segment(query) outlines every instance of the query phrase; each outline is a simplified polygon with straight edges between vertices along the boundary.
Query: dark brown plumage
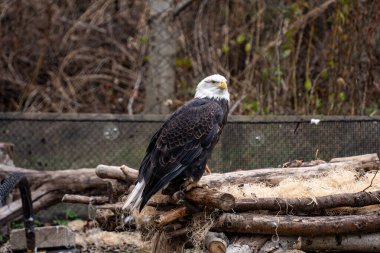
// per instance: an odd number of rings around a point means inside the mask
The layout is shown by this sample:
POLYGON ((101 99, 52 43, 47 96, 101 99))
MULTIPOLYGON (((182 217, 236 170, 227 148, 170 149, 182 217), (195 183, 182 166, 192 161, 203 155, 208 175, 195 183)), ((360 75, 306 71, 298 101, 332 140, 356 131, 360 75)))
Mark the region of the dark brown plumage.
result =
POLYGON ((217 142, 226 122, 229 108, 229 96, 226 83, 225 78, 218 75, 214 75, 205 79, 198 85, 196 97, 178 109, 173 114, 154 135, 152 138, 140 167, 137 183, 133 191, 130 195, 124 207, 125 208, 132 204, 132 209, 140 204, 140 210, 143 208, 152 195, 170 184, 173 187, 179 190, 182 186, 188 182, 198 182, 204 172, 207 161, 211 156, 212 150, 217 142))

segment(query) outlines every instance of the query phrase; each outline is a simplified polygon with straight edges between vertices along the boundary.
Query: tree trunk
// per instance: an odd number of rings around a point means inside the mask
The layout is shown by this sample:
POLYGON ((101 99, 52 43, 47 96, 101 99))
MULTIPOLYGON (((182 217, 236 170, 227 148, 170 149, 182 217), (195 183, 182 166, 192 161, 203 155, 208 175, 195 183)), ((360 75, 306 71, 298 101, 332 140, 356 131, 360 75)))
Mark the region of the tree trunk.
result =
POLYGON ((168 105, 164 105, 169 99, 173 99, 175 88, 175 63, 176 43, 177 37, 174 31, 174 26, 170 24, 173 4, 173 0, 149 0, 150 14, 150 26, 149 49, 148 81, 144 83, 146 88, 145 107, 144 109, 145 113, 162 114, 166 114, 170 112, 168 105))

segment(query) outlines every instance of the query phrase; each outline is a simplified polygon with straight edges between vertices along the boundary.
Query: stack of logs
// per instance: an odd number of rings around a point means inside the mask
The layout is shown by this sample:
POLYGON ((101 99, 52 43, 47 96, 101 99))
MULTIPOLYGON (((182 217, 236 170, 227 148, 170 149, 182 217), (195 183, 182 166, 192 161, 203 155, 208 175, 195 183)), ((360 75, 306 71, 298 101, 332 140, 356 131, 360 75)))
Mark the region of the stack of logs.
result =
MULTIPOLYGON (((360 213, 359 209, 355 214, 330 216, 326 215, 326 210, 339 207, 350 207, 355 208, 372 205, 380 204, 380 191, 368 192, 364 191, 351 194, 339 194, 313 198, 261 198, 239 199, 228 193, 224 193, 216 190, 225 184, 236 185, 259 182, 272 185, 276 185, 285 178, 290 177, 305 179, 323 174, 346 164, 364 173, 370 170, 376 170, 380 168, 378 155, 374 154, 360 156, 341 158, 336 158, 327 163, 300 163, 295 167, 261 169, 246 171, 239 171, 222 174, 215 173, 203 176, 199 184, 208 186, 193 189, 187 192, 178 192, 170 196, 158 194, 148 203, 149 208, 154 209, 155 213, 141 215, 152 216, 144 219, 148 224, 137 224, 142 231, 144 227, 152 228, 152 222, 156 230, 153 248, 153 252, 183 252, 184 248, 192 244, 189 240, 191 233, 189 229, 193 217, 200 213, 211 215, 213 222, 209 231, 205 236, 204 246, 210 252, 263 252, 264 247, 272 252, 291 248, 301 250, 324 250, 370 252, 380 252, 380 211, 360 213)), ((95 210, 96 218, 102 228, 108 230, 123 229, 121 208, 125 199, 125 195, 131 191, 138 174, 136 170, 124 166, 120 167, 100 165, 96 168, 96 175, 109 183, 109 195, 94 197, 71 195, 63 196, 63 202, 89 203, 95 210)), ((133 223, 130 227, 134 228, 133 223)))

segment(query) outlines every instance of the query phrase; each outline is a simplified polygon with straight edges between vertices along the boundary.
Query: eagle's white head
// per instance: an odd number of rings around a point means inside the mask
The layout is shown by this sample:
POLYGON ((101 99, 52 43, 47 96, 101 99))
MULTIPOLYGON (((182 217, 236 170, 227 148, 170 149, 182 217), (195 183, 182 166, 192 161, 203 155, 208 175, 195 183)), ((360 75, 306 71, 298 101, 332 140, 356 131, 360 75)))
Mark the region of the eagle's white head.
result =
POLYGON ((227 82, 226 78, 223 76, 218 74, 214 74, 214 75, 209 76, 202 80, 197 86, 196 91, 195 98, 211 98, 219 100, 224 99, 228 101, 230 100, 230 95, 228 91, 227 82))

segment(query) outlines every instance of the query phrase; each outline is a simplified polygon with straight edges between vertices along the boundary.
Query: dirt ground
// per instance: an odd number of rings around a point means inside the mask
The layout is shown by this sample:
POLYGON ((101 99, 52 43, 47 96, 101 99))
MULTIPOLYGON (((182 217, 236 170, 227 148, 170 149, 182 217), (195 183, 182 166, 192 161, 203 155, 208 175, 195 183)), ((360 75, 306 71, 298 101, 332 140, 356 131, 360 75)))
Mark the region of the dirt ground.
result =
POLYGON ((82 252, 100 253, 107 252, 117 252, 140 253, 146 253, 150 252, 150 243, 142 240, 140 233, 136 232, 130 232, 126 231, 122 232, 113 232, 103 231, 96 227, 91 227, 88 222, 81 220, 74 220, 67 225, 76 233, 76 245, 80 248, 82 252))

